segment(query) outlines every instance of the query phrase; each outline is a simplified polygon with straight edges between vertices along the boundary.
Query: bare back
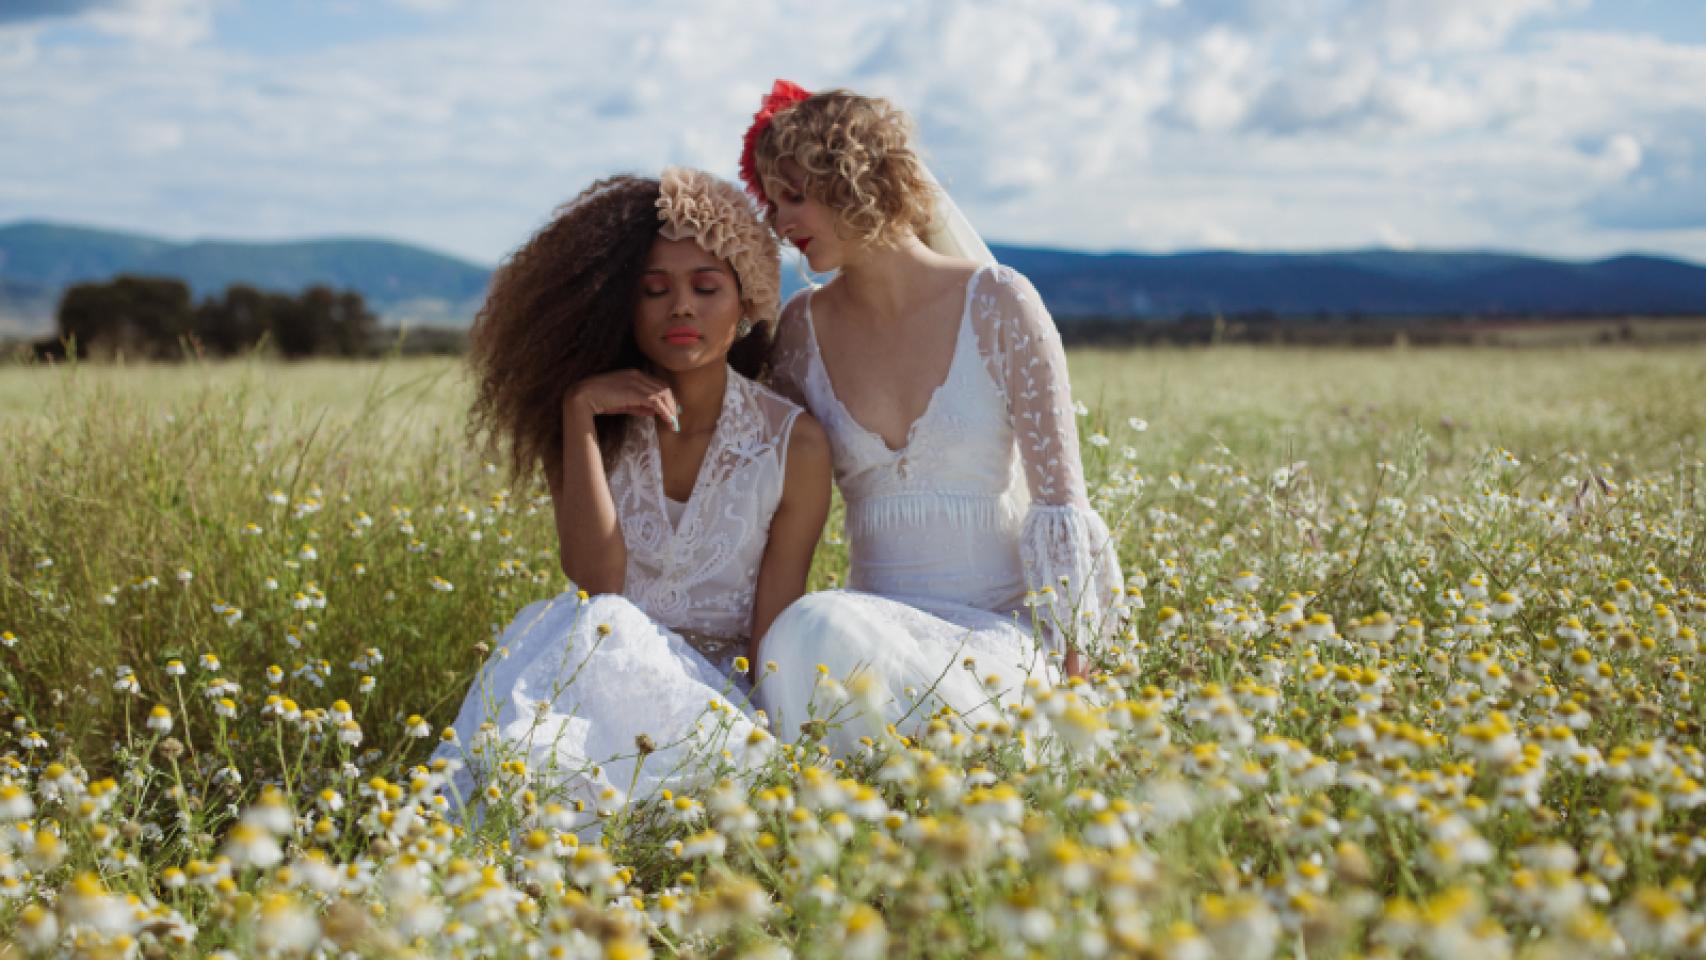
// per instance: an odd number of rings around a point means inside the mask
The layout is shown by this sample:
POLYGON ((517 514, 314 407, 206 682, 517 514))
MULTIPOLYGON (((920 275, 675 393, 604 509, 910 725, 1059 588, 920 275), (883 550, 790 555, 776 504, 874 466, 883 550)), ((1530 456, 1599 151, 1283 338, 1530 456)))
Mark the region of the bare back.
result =
POLYGON ((810 296, 811 327, 835 396, 859 425, 882 440, 891 451, 901 451, 908 443, 912 426, 925 414, 935 393, 948 377, 965 309, 968 283, 977 266, 965 261, 946 261, 930 267, 918 299, 902 318, 875 321, 850 305, 838 278, 810 296))

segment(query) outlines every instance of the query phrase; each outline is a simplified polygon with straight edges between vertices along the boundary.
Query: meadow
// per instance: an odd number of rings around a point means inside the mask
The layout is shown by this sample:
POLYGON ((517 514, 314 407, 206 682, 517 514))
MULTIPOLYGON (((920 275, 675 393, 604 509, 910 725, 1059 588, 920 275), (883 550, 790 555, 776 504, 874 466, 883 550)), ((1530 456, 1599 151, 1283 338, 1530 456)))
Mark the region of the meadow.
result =
MULTIPOLYGON (((775 730, 740 746, 743 772, 712 756, 701 787, 647 804, 576 808, 524 766, 503 769, 477 825, 451 818, 444 770, 425 763, 498 630, 524 604, 565 590, 543 492, 510 479, 465 434, 468 388, 453 360, 0 367, 0 954, 106 956, 883 957, 1706 956, 1706 698, 1697 682, 1706 620, 1706 347, 1088 350, 1071 354, 1091 495, 1117 533, 1128 586, 1116 635, 1087 681, 1036 691, 1005 721, 973 730, 941 716, 913 731, 873 731, 861 756, 831 758, 813 730, 775 730)), ((836 511, 814 570, 813 587, 835 585, 846 561, 836 511)))

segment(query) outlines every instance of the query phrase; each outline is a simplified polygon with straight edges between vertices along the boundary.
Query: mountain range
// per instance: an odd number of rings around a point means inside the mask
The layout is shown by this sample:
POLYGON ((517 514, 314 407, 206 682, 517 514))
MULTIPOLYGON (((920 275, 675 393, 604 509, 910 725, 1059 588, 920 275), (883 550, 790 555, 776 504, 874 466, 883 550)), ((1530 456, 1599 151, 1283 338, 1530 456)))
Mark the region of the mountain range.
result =
POLYGON ((1386 317, 1587 314, 1706 315, 1706 267, 1663 257, 1627 255, 1589 262, 1564 261, 1494 252, 1417 252, 1386 250, 1292 254, 1215 252, 1168 254, 1091 254, 1044 249, 996 247, 997 259, 1027 274, 1057 316, 1174 317, 1189 313, 1246 313, 1263 311, 1284 317, 1355 314, 1386 317))
POLYGON ((107 279, 122 273, 170 276, 184 280, 198 296, 215 295, 236 282, 292 294, 317 283, 355 290, 390 324, 466 327, 475 313, 491 274, 491 268, 407 244, 370 239, 334 239, 275 242, 204 241, 176 242, 143 235, 36 221, 0 226, 0 334, 50 332, 59 295, 73 283, 107 279))
MULTIPOLYGON (((1685 261, 1633 254, 1585 263, 1494 252, 1417 252, 1378 250, 1304 254, 1223 252, 1161 254, 1099 253, 993 244, 996 258, 1029 276, 1063 326, 1085 316, 1146 321, 1192 314, 1270 312, 1279 316, 1500 316, 1534 314, 1629 314, 1706 316, 1706 267, 1685 261)), ((284 242, 172 241, 144 235, 28 220, 0 227, 0 334, 37 335, 51 331, 57 298, 71 284, 131 273, 179 277, 200 296, 214 295, 235 282, 290 292, 318 283, 358 290, 388 325, 463 327, 472 319, 492 268, 411 245, 383 240, 333 239, 284 242)), ((790 291, 804 284, 796 270, 784 268, 784 284, 790 291)))

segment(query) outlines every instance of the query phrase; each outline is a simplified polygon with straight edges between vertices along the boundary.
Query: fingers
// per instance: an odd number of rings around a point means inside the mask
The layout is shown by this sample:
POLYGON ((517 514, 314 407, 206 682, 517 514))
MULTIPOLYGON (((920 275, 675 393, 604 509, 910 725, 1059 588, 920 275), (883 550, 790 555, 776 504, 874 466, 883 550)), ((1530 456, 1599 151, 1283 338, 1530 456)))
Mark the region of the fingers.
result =
POLYGON ((668 385, 664 381, 637 370, 624 370, 602 375, 594 379, 599 381, 589 392, 588 398, 596 413, 638 416, 655 416, 679 430, 680 407, 668 385))
POLYGON ((679 420, 680 406, 669 387, 660 383, 648 396, 648 401, 659 417, 670 422, 675 429, 679 432, 679 420))
POLYGON ((632 388, 643 395, 644 403, 660 417, 667 420, 679 416, 679 407, 668 385, 660 379, 637 370, 630 371, 629 381, 632 388))
POLYGON ((678 415, 680 409, 672 391, 667 384, 659 383, 654 394, 667 408, 666 412, 671 415, 678 415))
POLYGON ((659 418, 678 430, 678 407, 668 389, 627 398, 609 412, 633 416, 646 416, 659 418))
POLYGON ((666 390, 663 394, 654 396, 652 411, 662 420, 667 423, 674 432, 680 432, 679 409, 672 397, 666 390))
POLYGON ((666 390, 661 394, 655 397, 656 407, 661 417, 678 422, 679 416, 679 407, 670 391, 666 390))

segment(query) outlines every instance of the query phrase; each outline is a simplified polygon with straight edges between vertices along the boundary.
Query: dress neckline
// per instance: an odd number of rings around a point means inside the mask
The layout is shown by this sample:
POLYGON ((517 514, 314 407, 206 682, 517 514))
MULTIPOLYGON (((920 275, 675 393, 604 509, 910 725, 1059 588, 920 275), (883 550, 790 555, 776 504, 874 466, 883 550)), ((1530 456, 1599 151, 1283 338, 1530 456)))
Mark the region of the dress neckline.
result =
POLYGON ((726 371, 727 379, 720 409, 688 497, 685 501, 674 501, 668 496, 664 484, 661 449, 657 437, 656 417, 645 417, 649 432, 644 439, 651 451, 653 467, 650 480, 671 536, 679 536, 697 516, 699 504, 704 500, 704 491, 710 471, 706 469, 723 442, 736 400, 737 380, 741 375, 732 368, 726 371), (680 503, 682 510, 679 519, 670 522, 668 503, 680 503))
POLYGON ((976 282, 989 265, 979 265, 968 278, 965 284, 963 303, 956 330, 954 345, 948 368, 941 381, 932 391, 923 410, 909 425, 903 444, 897 448, 889 446, 886 438, 862 424, 842 402, 821 353, 812 312, 812 302, 816 291, 808 291, 805 298, 804 319, 813 359, 823 378, 829 398, 841 417, 851 424, 859 433, 875 442, 891 459, 900 458, 911 450, 920 426, 926 422, 938 405, 938 399, 953 380, 962 363, 963 342, 966 336, 976 282))

